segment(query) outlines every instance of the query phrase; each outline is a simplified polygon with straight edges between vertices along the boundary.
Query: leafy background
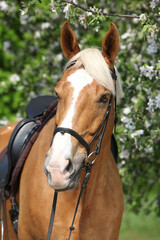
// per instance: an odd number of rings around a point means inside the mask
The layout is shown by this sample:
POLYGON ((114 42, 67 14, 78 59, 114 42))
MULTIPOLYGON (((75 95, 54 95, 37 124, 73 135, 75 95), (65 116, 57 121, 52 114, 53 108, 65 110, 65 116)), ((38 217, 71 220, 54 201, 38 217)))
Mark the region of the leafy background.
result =
POLYGON ((119 161, 118 166, 122 179, 127 209, 137 214, 154 214, 160 216, 160 121, 160 81, 159 77, 160 67, 159 55, 160 51, 159 29, 158 27, 160 20, 160 0, 154 0, 150 1, 136 0, 115 1, 107 0, 95 1, 77 0, 69 1, 53 1, 46 0, 21 1, 16 0, 10 1, 5 0, 0 2, 0 125, 2 126, 21 118, 25 116, 25 108, 30 99, 39 95, 49 95, 53 94, 56 82, 61 78, 66 60, 62 54, 60 43, 60 29, 65 20, 69 20, 82 49, 86 47, 93 46, 101 49, 102 40, 109 27, 111 21, 115 23, 119 31, 120 39, 120 48, 116 63, 116 66, 121 76, 124 93, 124 97, 118 108, 118 115, 119 119, 117 127, 116 137, 119 145, 119 161), (130 17, 118 16, 109 16, 114 14, 129 15, 130 17), (80 9, 77 5, 89 10, 88 11, 80 9), (135 18, 131 17, 136 14, 135 18))

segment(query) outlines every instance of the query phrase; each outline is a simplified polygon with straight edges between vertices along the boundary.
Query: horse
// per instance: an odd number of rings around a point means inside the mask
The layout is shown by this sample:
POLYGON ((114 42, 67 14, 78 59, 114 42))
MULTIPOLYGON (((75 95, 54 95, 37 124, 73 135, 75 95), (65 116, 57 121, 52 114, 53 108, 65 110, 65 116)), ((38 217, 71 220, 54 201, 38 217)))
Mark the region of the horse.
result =
MULTIPOLYGON (((80 200, 74 225, 74 230, 71 236, 71 240, 118 240, 124 207, 122 183, 120 177, 119 172, 111 151, 111 138, 114 126, 115 112, 115 99, 118 104, 123 94, 121 85, 117 70, 113 67, 117 55, 119 46, 119 36, 117 28, 115 24, 111 23, 108 31, 103 39, 102 46, 102 52, 95 48, 89 48, 81 51, 75 35, 68 22, 64 22, 61 31, 61 46, 64 54, 69 60, 66 66, 62 77, 55 87, 55 93, 58 99, 57 111, 55 117, 49 120, 40 133, 29 154, 24 165, 20 180, 19 189, 16 196, 16 200, 19 207, 19 213, 18 236, 13 232, 8 213, 10 206, 10 200, 6 200, 6 208, 5 231, 9 237, 4 239, 35 240, 46 239, 47 235, 54 193, 58 192, 55 216, 52 232, 51 239, 60 240, 68 239, 69 231, 81 187, 86 174, 85 169, 87 162, 92 165, 90 177, 80 200), (97 148, 99 137, 103 132, 103 137, 100 142, 100 147, 97 153, 97 148), (117 76, 117 80, 113 78, 113 73, 117 76), (90 149, 86 148, 89 144, 90 149)), ((9 127, 0 130, 0 134, 3 145, 7 145, 11 129, 9 127), (9 133, 6 139, 3 133, 8 128, 9 133)))

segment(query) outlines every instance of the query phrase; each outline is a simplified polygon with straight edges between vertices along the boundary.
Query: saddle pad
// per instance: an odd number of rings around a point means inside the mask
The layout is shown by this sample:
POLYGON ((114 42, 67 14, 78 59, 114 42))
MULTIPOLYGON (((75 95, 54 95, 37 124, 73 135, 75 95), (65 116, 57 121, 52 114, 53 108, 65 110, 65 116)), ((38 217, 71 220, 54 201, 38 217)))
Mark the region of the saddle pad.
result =
POLYGON ((26 108, 27 119, 28 118, 34 118, 34 119, 38 117, 43 115, 44 113, 48 108, 57 98, 56 96, 38 96, 40 97, 33 98, 29 103, 26 108))

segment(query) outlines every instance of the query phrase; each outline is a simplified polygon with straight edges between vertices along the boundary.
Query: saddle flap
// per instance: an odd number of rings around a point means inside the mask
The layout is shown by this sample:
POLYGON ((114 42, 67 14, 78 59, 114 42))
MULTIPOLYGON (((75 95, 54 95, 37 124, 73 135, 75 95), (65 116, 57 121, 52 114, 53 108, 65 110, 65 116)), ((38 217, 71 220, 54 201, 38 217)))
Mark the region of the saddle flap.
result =
POLYGON ((37 127, 37 123, 35 119, 30 119, 27 118, 18 123, 13 132, 10 139, 8 147, 8 154, 9 160, 11 163, 11 167, 12 169, 15 165, 20 155, 20 154, 23 150, 30 138, 36 129, 37 127))
POLYGON ((8 169, 5 181, 5 186, 9 183, 11 176, 11 174, 18 160, 20 155, 23 151, 29 140, 39 125, 36 121, 35 119, 25 119, 21 121, 17 124, 17 125, 13 131, 9 141, 7 155, 7 161, 8 169))

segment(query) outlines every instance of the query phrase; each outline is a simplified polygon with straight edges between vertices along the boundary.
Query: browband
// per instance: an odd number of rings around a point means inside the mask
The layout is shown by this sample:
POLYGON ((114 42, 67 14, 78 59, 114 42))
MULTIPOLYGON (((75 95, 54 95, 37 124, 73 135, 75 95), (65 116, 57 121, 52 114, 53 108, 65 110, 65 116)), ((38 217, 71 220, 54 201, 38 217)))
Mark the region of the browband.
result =
MULTIPOLYGON (((112 77, 112 79, 116 81, 117 79, 117 75, 114 67, 113 70, 109 69, 110 71, 110 73, 112 77)), ((67 65, 66 70, 70 68, 70 67, 75 65, 77 61, 78 60, 75 60, 71 62, 70 63, 69 65, 68 63, 68 67, 67 65)))

